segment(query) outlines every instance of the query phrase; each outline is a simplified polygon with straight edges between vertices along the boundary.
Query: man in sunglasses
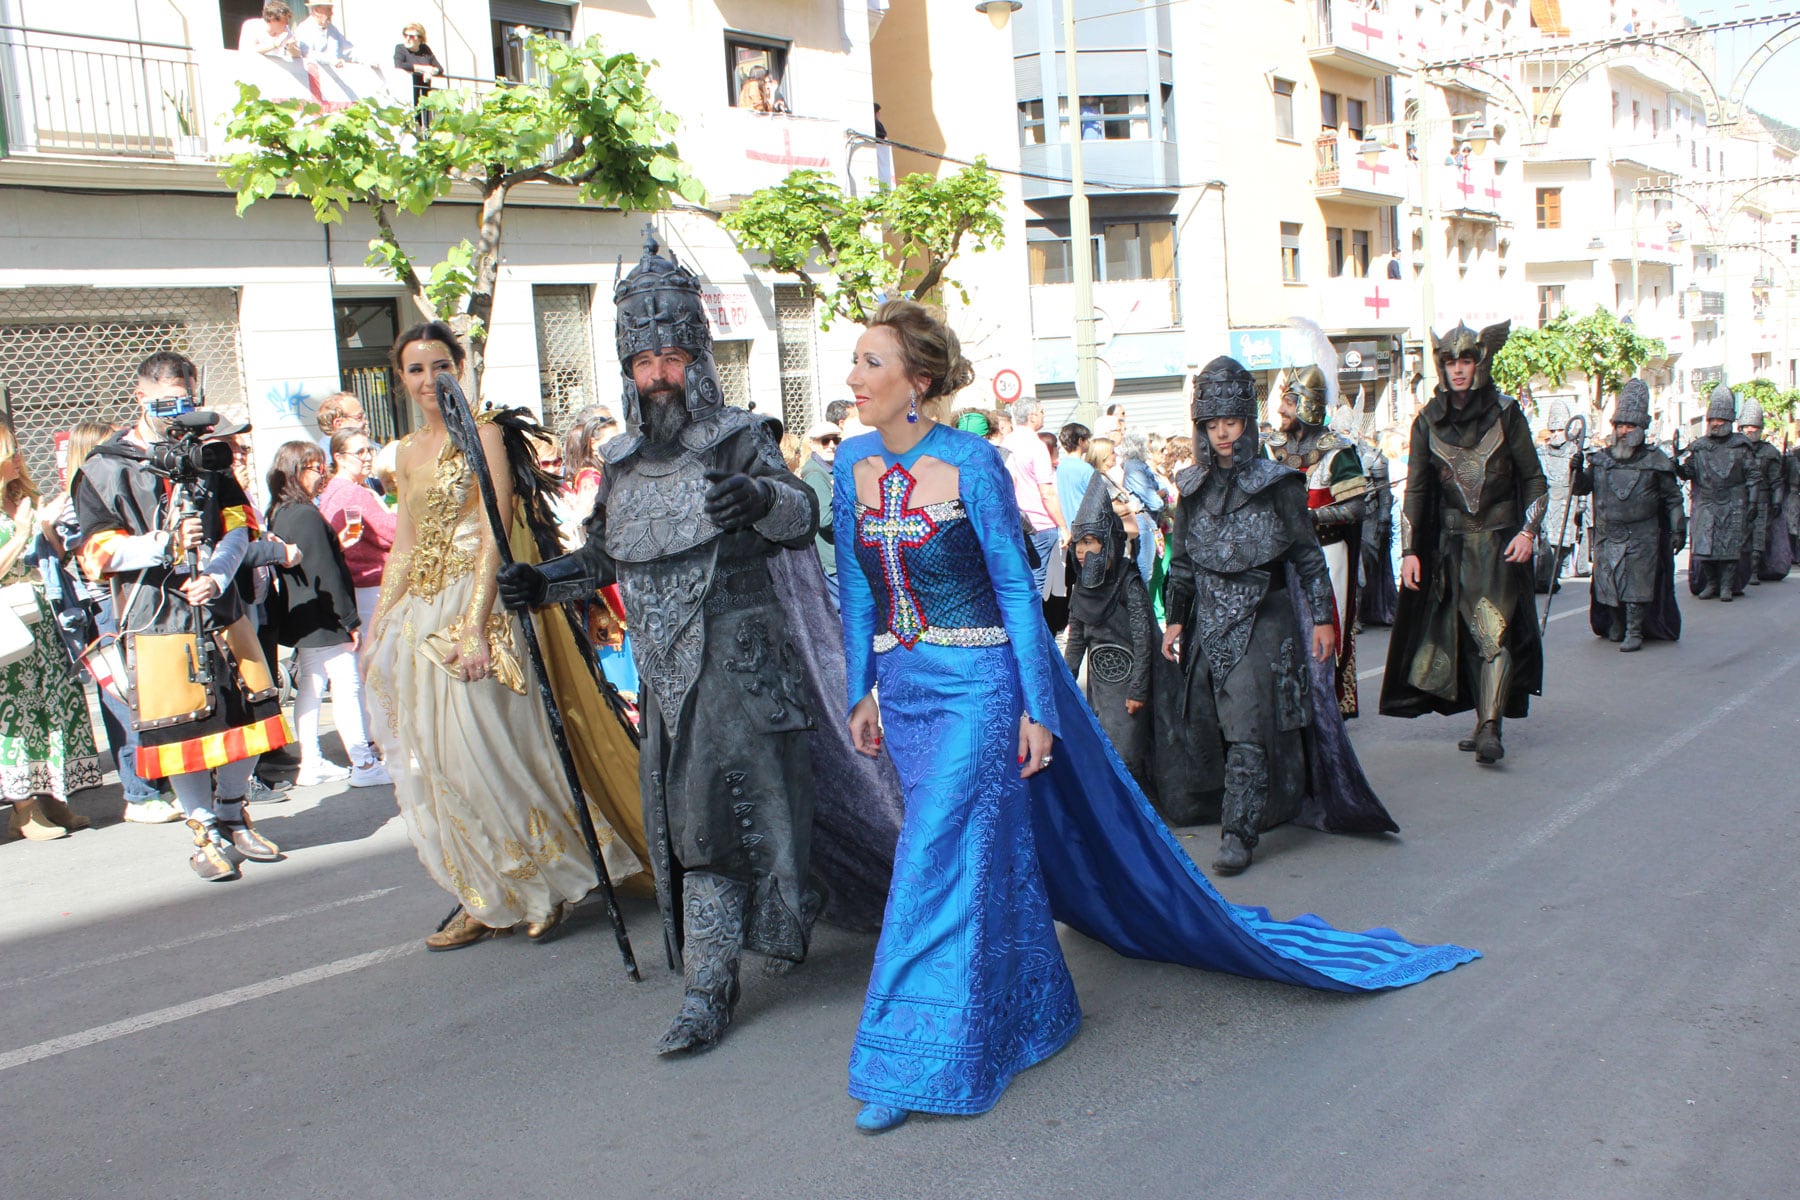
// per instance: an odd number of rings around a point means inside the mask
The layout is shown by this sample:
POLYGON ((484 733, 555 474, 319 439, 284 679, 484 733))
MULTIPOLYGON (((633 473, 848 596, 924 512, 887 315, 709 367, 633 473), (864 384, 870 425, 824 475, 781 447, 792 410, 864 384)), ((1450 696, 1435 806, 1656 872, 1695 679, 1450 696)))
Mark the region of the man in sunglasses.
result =
POLYGON ((816 543, 820 562, 830 587, 833 603, 837 604, 837 573, 831 516, 833 463, 843 436, 838 425, 829 421, 821 421, 813 425, 807 433, 809 454, 800 471, 800 477, 819 498, 820 525, 816 543))

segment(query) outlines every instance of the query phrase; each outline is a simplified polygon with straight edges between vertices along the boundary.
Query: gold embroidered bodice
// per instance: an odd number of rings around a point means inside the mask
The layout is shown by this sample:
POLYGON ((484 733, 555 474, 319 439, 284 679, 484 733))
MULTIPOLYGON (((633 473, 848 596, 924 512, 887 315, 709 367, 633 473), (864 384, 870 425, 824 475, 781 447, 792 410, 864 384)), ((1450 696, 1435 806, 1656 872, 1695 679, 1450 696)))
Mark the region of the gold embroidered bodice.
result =
POLYGON ((447 440, 437 458, 431 479, 421 494, 405 495, 402 501, 413 506, 415 537, 407 581, 407 592, 428 601, 474 568, 481 550, 484 524, 479 509, 479 498, 467 462, 454 443, 447 440))

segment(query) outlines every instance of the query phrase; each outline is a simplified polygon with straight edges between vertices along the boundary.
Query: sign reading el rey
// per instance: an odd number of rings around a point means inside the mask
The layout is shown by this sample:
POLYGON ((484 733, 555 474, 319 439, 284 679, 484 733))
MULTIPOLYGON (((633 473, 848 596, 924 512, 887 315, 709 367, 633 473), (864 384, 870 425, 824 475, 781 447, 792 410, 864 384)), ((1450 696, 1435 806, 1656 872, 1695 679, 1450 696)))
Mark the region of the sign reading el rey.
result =
POLYGON ((739 288, 718 287, 708 284, 703 286, 700 294, 715 336, 746 332, 756 311, 749 291, 739 288))

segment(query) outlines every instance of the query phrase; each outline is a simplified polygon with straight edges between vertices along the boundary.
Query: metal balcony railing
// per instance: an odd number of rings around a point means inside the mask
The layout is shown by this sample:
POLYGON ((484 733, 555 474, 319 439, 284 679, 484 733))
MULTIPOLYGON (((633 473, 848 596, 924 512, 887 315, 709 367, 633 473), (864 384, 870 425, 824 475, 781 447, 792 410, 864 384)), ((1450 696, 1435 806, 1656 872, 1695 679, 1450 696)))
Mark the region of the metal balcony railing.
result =
POLYGON ((196 156, 205 154, 206 118, 202 110, 200 81, 191 47, 0 25, 0 105, 4 110, 2 154, 44 153, 151 158, 196 156))

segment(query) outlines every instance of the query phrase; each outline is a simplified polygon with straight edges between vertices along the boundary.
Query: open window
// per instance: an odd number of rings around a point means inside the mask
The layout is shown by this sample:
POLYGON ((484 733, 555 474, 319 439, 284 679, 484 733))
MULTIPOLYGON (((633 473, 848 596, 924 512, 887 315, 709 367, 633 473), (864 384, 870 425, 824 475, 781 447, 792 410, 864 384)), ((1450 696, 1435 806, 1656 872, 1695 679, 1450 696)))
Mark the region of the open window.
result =
POLYGON ((784 113, 789 111, 788 43, 739 33, 727 33, 725 39, 727 70, 728 99, 731 106, 764 113, 784 113))
POLYGON ((528 39, 535 34, 566 42, 571 39, 574 9, 568 5, 540 0, 490 0, 494 74, 497 80, 529 84, 543 83, 538 65, 527 50, 528 39))

